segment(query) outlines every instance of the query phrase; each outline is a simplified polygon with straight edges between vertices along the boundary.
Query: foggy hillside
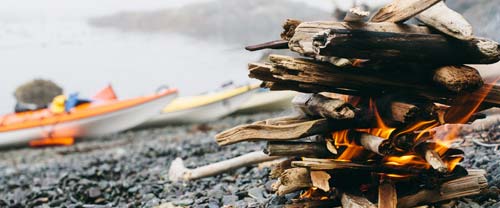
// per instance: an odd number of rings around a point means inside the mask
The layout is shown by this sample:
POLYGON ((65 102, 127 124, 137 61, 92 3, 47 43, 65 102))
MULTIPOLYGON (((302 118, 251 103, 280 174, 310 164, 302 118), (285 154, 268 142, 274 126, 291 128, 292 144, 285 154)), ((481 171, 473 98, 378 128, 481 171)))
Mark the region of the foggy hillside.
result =
POLYGON ((114 15, 94 18, 90 20, 90 24, 94 26, 115 28, 124 31, 151 32, 174 32, 199 38, 207 38, 211 40, 222 41, 230 43, 238 43, 249 44, 278 39, 281 31, 281 26, 285 19, 290 18, 295 18, 305 20, 330 19, 329 13, 309 6, 303 3, 283 0, 254 0, 250 1, 240 0, 218 0, 203 3, 199 3, 185 6, 178 9, 167 9, 148 12, 122 12, 114 15))

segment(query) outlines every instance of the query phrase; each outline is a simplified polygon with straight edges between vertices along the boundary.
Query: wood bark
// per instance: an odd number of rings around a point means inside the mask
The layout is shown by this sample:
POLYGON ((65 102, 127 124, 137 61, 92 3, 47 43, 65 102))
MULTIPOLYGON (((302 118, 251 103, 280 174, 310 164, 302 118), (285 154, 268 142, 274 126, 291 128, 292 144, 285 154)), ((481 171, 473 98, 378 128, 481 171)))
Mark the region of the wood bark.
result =
POLYGON ((326 97, 320 94, 298 94, 292 101, 292 103, 305 114, 312 117, 320 117, 338 120, 353 119, 355 116, 354 107, 345 101, 340 99, 335 99, 326 97))
POLYGON ((292 168, 284 171, 284 172, 280 177, 279 179, 280 183, 277 194, 280 196, 297 191, 302 189, 309 188, 313 186, 310 175, 310 171, 308 169, 304 168, 292 168))
POLYGON ((364 197, 356 196, 350 194, 344 193, 343 193, 341 197, 342 208, 376 208, 377 206, 364 197))
POLYGON ((284 40, 289 41, 290 38, 294 36, 295 30, 302 22, 302 21, 294 19, 287 19, 283 25, 284 26, 282 26, 284 30, 281 35, 281 38, 284 40))
POLYGON ((217 143, 222 146, 247 141, 252 141, 265 140, 269 141, 286 140, 294 140, 309 136, 330 132, 331 130, 329 123, 326 119, 308 120, 310 119, 304 119, 300 120, 293 120, 293 122, 281 125, 279 124, 266 124, 265 121, 257 122, 253 124, 243 125, 227 130, 217 135, 216 138, 217 143))
POLYGON ((389 22, 400 23, 405 21, 425 10, 437 3, 441 0, 394 0, 389 4, 382 8, 372 17, 370 21, 375 22, 389 22))
POLYGON ((488 187, 487 179, 485 177, 483 171, 469 171, 469 176, 464 177, 443 183, 438 189, 430 190, 423 190, 413 195, 402 197, 398 199, 398 208, 406 208, 415 207, 419 205, 422 205, 435 203, 449 200, 463 197, 472 196, 479 194, 488 187))
POLYGON ((436 29, 441 32, 458 39, 467 40, 471 40, 473 37, 473 30, 471 25, 462 15, 455 11, 447 7, 444 1, 441 1, 438 3, 416 16, 416 18, 427 25, 436 29))
POLYGON ((333 155, 327 148, 325 144, 321 142, 291 142, 271 141, 273 142, 268 142, 265 151, 268 155, 273 156, 279 156, 302 157, 313 157, 317 158, 332 157, 333 155))
POLYGON ((478 71, 474 68, 467 66, 446 66, 438 68, 434 72, 433 79, 435 83, 453 92, 457 93, 467 91, 473 91, 478 89, 483 86, 484 83, 481 76, 478 71))
POLYGON ((330 29, 329 31, 313 38, 313 49, 317 55, 376 60, 384 60, 446 64, 491 64, 500 61, 500 51, 499 44, 492 40, 481 38, 476 38, 469 40, 464 40, 452 39, 440 34, 410 33, 399 33, 383 32, 364 30, 338 29, 330 29))
POLYGON ((365 22, 370 14, 370 12, 366 11, 359 7, 355 7, 350 9, 349 10, 344 19, 345 22, 354 23, 356 23, 365 22))

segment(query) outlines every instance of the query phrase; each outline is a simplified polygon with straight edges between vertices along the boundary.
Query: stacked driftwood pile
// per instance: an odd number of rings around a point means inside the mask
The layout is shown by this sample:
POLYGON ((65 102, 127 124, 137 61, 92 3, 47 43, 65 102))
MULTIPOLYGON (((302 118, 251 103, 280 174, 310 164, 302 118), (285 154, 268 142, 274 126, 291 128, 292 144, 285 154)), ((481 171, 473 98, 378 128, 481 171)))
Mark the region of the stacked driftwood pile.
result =
POLYGON ((445 124, 462 124, 477 118, 476 112, 482 109, 500 105, 499 88, 493 84, 486 84, 476 69, 463 64, 491 64, 500 60, 500 50, 498 42, 474 36, 470 24, 459 14, 448 8, 445 3, 438 0, 396 0, 382 8, 368 21, 369 13, 357 8, 352 8, 342 22, 327 21, 303 22, 296 20, 287 20, 280 40, 246 48, 256 50, 268 48, 287 49, 298 53, 302 58, 274 55, 269 56, 269 63, 249 63, 250 77, 264 81, 262 86, 275 90, 293 90, 306 93, 298 96, 293 101, 301 115, 271 119, 233 128, 217 135, 217 141, 221 146, 247 141, 267 141, 268 145, 264 152, 270 156, 287 158, 273 169, 271 176, 277 179, 274 187, 279 195, 304 190, 298 201, 313 206, 324 204, 351 207, 409 207, 426 204, 443 203, 453 199, 480 193, 487 185, 484 170, 467 170, 457 165, 463 158, 463 151, 449 147, 460 129, 453 129, 444 133, 436 134, 436 128, 445 124), (414 17, 425 25, 415 25, 404 22, 414 17))

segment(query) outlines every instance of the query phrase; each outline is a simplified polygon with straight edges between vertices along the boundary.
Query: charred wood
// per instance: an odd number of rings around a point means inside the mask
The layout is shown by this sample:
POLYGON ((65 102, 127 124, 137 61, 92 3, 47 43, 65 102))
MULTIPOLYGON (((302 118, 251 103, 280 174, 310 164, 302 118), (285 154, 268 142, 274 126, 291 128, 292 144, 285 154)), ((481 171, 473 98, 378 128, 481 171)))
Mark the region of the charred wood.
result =
POLYGON ((271 156, 280 156, 303 157, 310 157, 321 158, 334 156, 326 147, 325 143, 315 142, 289 142, 273 141, 267 143, 267 146, 264 152, 271 156))

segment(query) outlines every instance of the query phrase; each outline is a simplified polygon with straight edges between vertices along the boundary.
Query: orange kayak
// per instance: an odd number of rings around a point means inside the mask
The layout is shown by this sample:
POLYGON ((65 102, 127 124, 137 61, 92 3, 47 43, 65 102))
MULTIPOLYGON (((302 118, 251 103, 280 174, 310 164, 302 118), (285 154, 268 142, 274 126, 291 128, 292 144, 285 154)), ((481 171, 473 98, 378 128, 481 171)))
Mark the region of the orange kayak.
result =
POLYGON ((161 112, 162 108, 177 97, 177 89, 170 89, 157 94, 124 100, 102 100, 78 105, 69 112, 55 114, 47 109, 9 114, 0 117, 0 147, 22 145, 41 139, 56 138, 93 137, 122 131, 136 126, 147 120, 151 117, 161 112))

